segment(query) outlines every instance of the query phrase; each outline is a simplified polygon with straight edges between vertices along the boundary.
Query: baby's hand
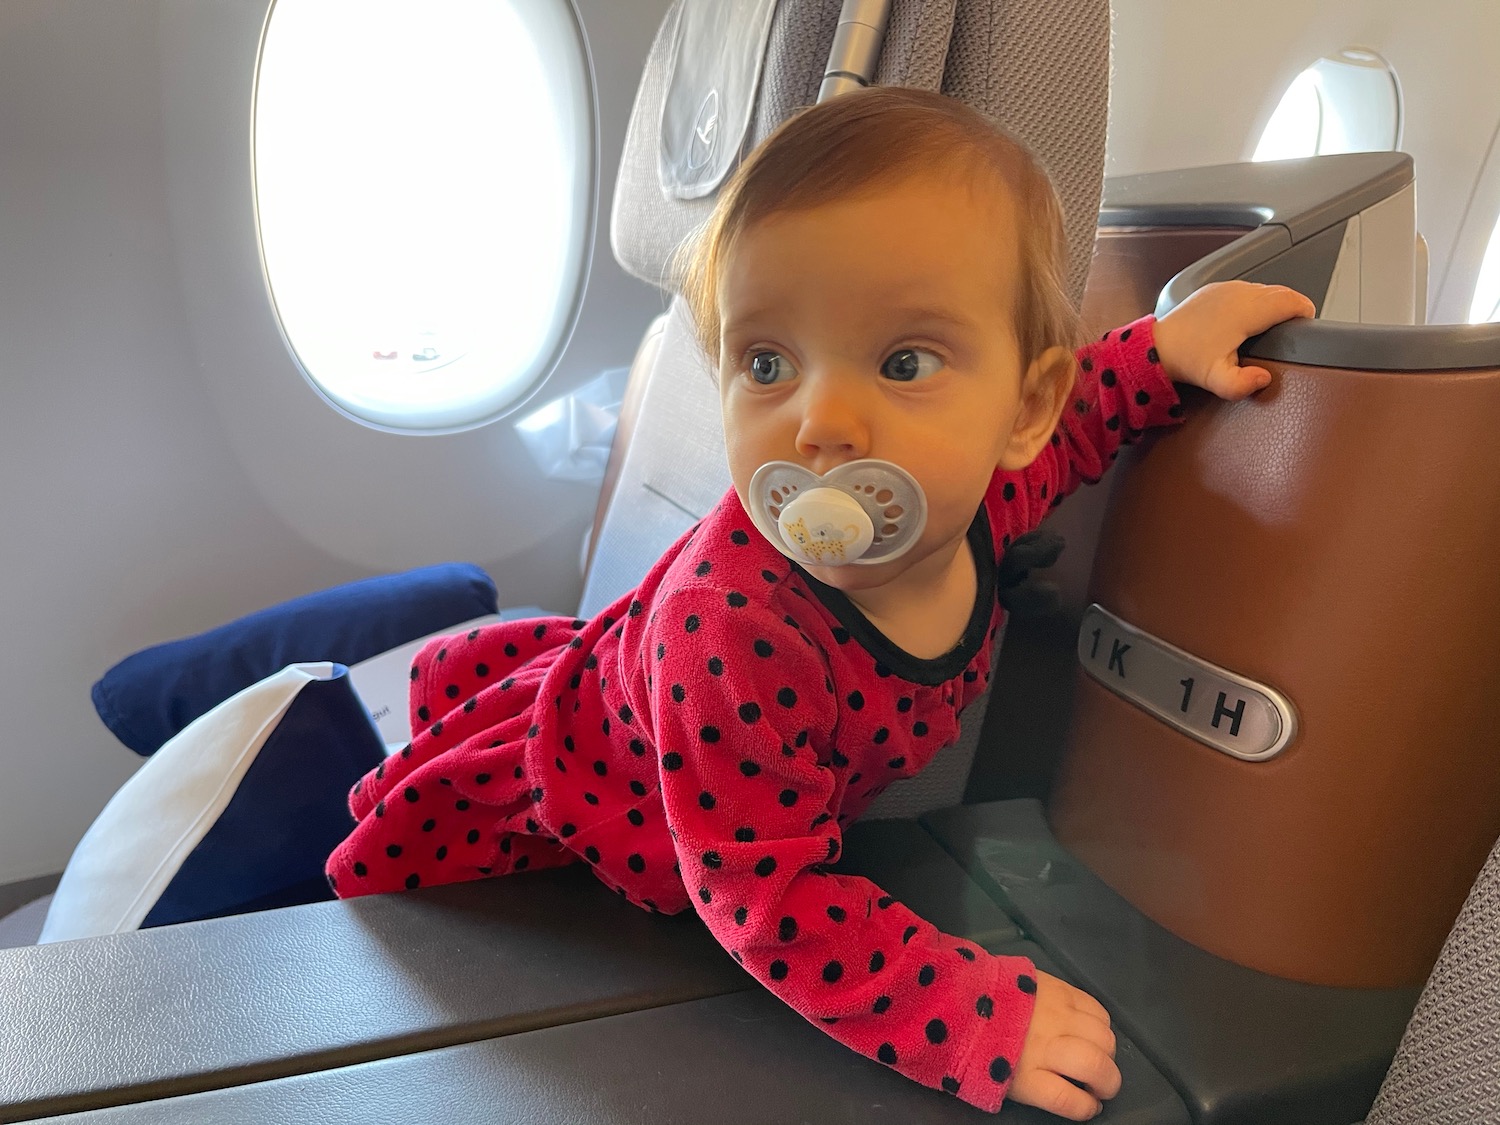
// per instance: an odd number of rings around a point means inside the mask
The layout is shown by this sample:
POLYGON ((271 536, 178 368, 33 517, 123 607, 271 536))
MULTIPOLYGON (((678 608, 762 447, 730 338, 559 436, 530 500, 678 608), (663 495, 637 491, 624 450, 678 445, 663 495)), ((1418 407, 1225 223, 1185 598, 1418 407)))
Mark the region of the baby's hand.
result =
POLYGON ((1307 297, 1289 288, 1234 281, 1205 285, 1155 324, 1155 344, 1161 364, 1171 379, 1205 388, 1221 398, 1234 401, 1245 397, 1269 384, 1271 374, 1261 367, 1239 367, 1238 347, 1247 339, 1285 320, 1315 315, 1314 305, 1307 297))
POLYGON ((1035 1005, 1009 1093, 1009 1098, 1076 1121, 1088 1120, 1102 1110, 1102 1100, 1116 1096, 1121 1086, 1121 1076, 1114 1061, 1115 1039, 1107 1012, 1092 996, 1047 973, 1038 971, 1035 1005))

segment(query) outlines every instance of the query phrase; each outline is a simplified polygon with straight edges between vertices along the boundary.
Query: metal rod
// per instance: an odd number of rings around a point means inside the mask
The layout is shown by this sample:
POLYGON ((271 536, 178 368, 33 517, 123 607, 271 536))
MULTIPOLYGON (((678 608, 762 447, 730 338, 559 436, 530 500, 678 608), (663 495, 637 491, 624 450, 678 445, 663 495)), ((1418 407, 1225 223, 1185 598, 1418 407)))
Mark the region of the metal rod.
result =
POLYGON ((869 85, 873 79, 888 23, 893 0, 844 0, 818 97, 819 102, 869 85))

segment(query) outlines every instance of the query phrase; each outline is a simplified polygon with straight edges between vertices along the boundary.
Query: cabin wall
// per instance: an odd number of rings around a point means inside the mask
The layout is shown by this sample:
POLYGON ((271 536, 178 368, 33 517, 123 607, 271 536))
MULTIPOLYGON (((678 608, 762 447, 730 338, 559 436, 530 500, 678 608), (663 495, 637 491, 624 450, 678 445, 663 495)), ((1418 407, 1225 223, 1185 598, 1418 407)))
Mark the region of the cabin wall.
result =
POLYGON ((1500 5, 1476 0, 1342 0, 1338 3, 1270 0, 1252 6, 1185 0, 1130 0, 1115 5, 1108 174, 1122 174, 1247 160, 1290 81, 1318 58, 1351 46, 1375 50, 1391 65, 1401 84, 1405 117, 1401 148, 1415 158, 1419 228, 1430 248, 1429 320, 1465 321, 1481 256, 1500 207, 1500 159, 1491 154, 1500 125, 1500 5))
MULTIPOLYGON (((347 580, 453 558, 476 561, 496 576, 503 602, 572 609, 579 595, 579 545, 596 497, 588 486, 541 480, 507 422, 444 438, 400 436, 367 429, 336 414, 307 386, 280 339, 262 281, 249 180, 252 83, 265 0, 131 0, 8 0, 0 6, 0 472, 0 716, 0 884, 60 869, 90 821, 141 760, 114 741, 91 710, 89 685, 117 659, 152 643, 212 627, 246 611, 347 580)), ((606 225, 619 152, 641 67, 667 0, 578 0, 593 51, 599 119, 599 214, 606 225)), ((580 324, 542 396, 551 397, 628 360, 663 298, 616 267, 601 224, 580 324)))

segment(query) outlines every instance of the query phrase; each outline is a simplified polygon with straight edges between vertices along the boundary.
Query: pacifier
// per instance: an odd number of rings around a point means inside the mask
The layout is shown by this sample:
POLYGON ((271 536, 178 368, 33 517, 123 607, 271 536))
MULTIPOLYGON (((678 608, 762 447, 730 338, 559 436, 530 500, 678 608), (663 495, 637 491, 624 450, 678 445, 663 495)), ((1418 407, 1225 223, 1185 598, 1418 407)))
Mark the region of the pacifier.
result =
POLYGON ((775 461, 763 465, 752 475, 746 504, 755 526, 774 547, 794 561, 813 566, 872 565, 896 559, 915 545, 925 527, 926 501, 920 485, 909 473, 892 463, 876 459, 864 459, 843 464, 821 476, 791 462, 775 461))

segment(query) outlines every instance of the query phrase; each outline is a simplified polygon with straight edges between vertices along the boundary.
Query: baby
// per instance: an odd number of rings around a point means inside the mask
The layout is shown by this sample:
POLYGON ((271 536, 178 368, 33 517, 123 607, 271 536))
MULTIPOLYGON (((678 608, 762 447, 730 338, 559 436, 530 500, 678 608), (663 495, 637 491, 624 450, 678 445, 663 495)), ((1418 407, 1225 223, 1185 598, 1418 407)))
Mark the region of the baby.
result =
POLYGON ((939 931, 867 880, 830 872, 847 826, 893 781, 915 775, 957 737, 960 712, 986 688, 1001 611, 995 590, 998 557, 1082 481, 1098 480, 1121 443, 1179 416, 1174 378, 1238 399, 1266 384, 1267 372, 1238 366, 1236 348, 1247 336, 1312 308, 1291 290, 1235 284, 1207 289, 1156 324, 1148 317, 1074 353, 1076 316, 1064 288, 1060 208, 1044 172, 1021 146, 963 103, 919 91, 880 88, 844 96, 801 113, 771 136, 732 177, 692 255, 684 287, 707 353, 716 363, 733 490, 658 561, 638 587, 592 621, 545 618, 501 624, 428 644, 411 667, 412 743, 355 786, 350 803, 359 825, 327 862, 337 894, 351 896, 586 862, 601 881, 640 907, 672 914, 692 907, 743 968, 814 1024, 858 1052, 991 1112, 1008 1096, 1082 1121, 1120 1088, 1108 1015, 1097 1001, 1018 957, 997 956, 939 931))

